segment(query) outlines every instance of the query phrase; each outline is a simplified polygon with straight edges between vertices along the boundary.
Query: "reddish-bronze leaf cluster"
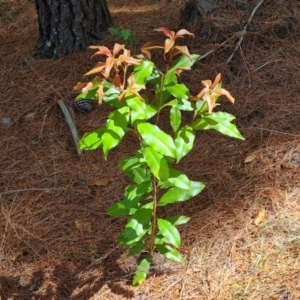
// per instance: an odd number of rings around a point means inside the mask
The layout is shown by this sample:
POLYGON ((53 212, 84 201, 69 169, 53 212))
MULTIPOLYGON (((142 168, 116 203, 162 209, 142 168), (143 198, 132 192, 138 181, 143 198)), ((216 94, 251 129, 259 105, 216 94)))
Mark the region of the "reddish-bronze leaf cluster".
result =
POLYGON ((151 59, 151 55, 149 51, 149 50, 156 49, 164 49, 164 54, 168 53, 173 57, 176 55, 181 53, 185 55, 191 59, 190 53, 189 52, 187 46, 175 46, 175 43, 176 39, 181 38, 185 35, 189 35, 194 37, 194 34, 185 29, 182 29, 177 32, 171 31, 167 28, 163 27, 154 30, 160 32, 163 32, 166 37, 167 35, 167 38, 164 43, 155 43, 151 42, 147 43, 143 46, 141 50, 144 55, 148 58, 151 59))
POLYGON ((208 113, 212 113, 213 109, 217 106, 216 100, 217 100, 219 96, 223 95, 227 97, 228 100, 233 104, 235 100, 228 91, 220 87, 219 83, 220 83, 221 78, 221 74, 218 74, 212 84, 211 80, 207 80, 201 81, 204 86, 205 86, 200 92, 197 96, 192 96, 191 95, 190 100, 195 101, 202 100, 206 101, 208 108, 208 113))

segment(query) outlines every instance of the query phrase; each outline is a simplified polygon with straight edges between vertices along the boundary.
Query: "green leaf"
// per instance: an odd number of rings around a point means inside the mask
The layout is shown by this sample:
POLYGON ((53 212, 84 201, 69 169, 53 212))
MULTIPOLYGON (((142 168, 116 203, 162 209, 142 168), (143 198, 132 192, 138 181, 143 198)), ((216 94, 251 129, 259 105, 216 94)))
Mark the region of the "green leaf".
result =
POLYGON ((145 168, 146 164, 142 163, 141 160, 143 156, 140 152, 136 152, 135 156, 121 160, 118 165, 120 169, 124 171, 135 183, 140 184, 146 181, 150 181, 150 174, 148 174, 147 169, 148 168, 145 168))
POLYGON ((191 189, 189 190, 184 190, 180 188, 176 187, 171 188, 161 197, 159 201, 158 206, 163 206, 167 204, 179 202, 184 201, 186 201, 190 199, 198 194, 204 189, 205 185, 201 182, 191 181, 191 189))
POLYGON ((144 250, 147 245, 143 240, 142 240, 138 242, 130 249, 129 254, 129 256, 137 255, 138 254, 144 250))
POLYGON ((134 67, 134 71, 133 78, 134 76, 134 81, 136 84, 140 84, 142 85, 146 83, 148 77, 152 74, 153 70, 154 63, 148 60, 144 60, 142 63, 134 67))
POLYGON ((159 227, 159 232, 165 237, 169 244, 170 244, 178 248, 180 246, 181 242, 180 235, 176 227, 168 221, 163 219, 157 219, 158 229, 159 227))
POLYGON ((141 284, 145 281, 146 277, 148 274, 150 269, 151 259, 149 255, 147 255, 140 263, 135 273, 135 275, 133 281, 133 286, 137 286, 141 284))
POLYGON ((103 148, 103 152, 106 159, 107 155, 110 150, 118 145, 128 129, 127 129, 129 117, 129 109, 128 107, 124 107, 111 113, 107 124, 106 127, 105 131, 102 136, 103 148))
POLYGON ((162 75, 163 75, 161 71, 155 67, 155 64, 153 67, 152 73, 148 76, 147 81, 149 83, 155 86, 158 86, 160 84, 162 75))
POLYGON ((151 146, 154 150, 163 155, 168 156, 175 158, 176 154, 176 150, 174 142, 171 136, 167 134, 163 131, 157 126, 152 124, 146 123, 141 123, 137 125, 137 129, 143 140, 147 145, 151 146))
POLYGON ((149 199, 150 195, 150 193, 152 190, 152 181, 149 180, 136 185, 128 185, 125 190, 125 197, 123 201, 121 202, 128 208, 137 208, 141 205, 140 204, 141 201, 149 199))
POLYGON ((169 72, 167 72, 166 76, 165 74, 164 85, 166 86, 170 85, 174 85, 177 84, 177 75, 176 77, 175 73, 169 72))
POLYGON ((176 85, 171 85, 166 87, 166 89, 170 94, 178 99, 188 99, 189 95, 189 91, 187 87, 183 84, 174 84, 176 85))
POLYGON ((191 126, 185 126, 179 131, 175 140, 176 151, 177 163, 185 156, 188 154, 193 147, 195 138, 195 135, 191 126))
POLYGON ((118 241, 123 242, 126 246, 130 246, 141 240, 150 228, 151 224, 151 220, 153 211, 153 204, 152 202, 144 205, 138 208, 138 209, 130 219, 126 225, 124 231, 124 232, 120 237, 119 235, 118 241))
POLYGON ((155 245, 158 251, 167 258, 173 261, 177 262, 184 263, 184 260, 180 254, 177 250, 173 249, 169 246, 165 245, 161 245, 157 244, 155 245))
POLYGON ((170 112, 170 123, 173 130, 175 133, 179 129, 181 122, 181 113, 178 107, 176 106, 172 106, 170 112))
POLYGON ((207 113, 202 115, 202 118, 197 119, 192 125, 193 129, 196 130, 204 130, 213 129, 227 136, 244 140, 243 136, 240 133, 237 128, 234 124, 233 124, 229 122, 235 119, 235 117, 234 116, 225 112, 215 112, 211 114, 207 113))
POLYGON ((168 73, 173 73, 177 70, 178 70, 191 67, 196 62, 199 57, 199 55, 193 54, 191 55, 192 59, 191 61, 187 56, 183 55, 179 58, 174 61, 168 71, 168 73))
POLYGON ((138 97, 131 95, 128 97, 126 97, 126 101, 128 105, 131 109, 131 121, 132 125, 136 120, 147 120, 156 114, 157 112, 156 108, 151 105, 145 103, 141 101, 138 97))
POLYGON ((118 217, 125 216, 129 215, 129 209, 126 207, 125 207, 124 203, 118 202, 109 207, 107 211, 107 214, 111 216, 118 217))
POLYGON ((120 32, 120 28, 118 27, 109 27, 108 30, 111 34, 113 36, 118 36, 120 32))
POLYGON ((102 146, 102 136, 105 131, 105 128, 100 128, 93 132, 89 132, 85 134, 84 135, 80 140, 79 142, 79 146, 81 150, 93 150, 97 149, 102 146))
POLYGON ((173 184, 173 186, 183 189, 187 190, 191 189, 191 182, 185 174, 177 170, 170 168, 169 176, 168 181, 169 182, 173 184))
POLYGON ((119 96, 121 92, 114 86, 112 86, 106 90, 104 94, 103 101, 111 106, 115 108, 121 108, 125 106, 127 104, 123 101, 119 102, 118 100, 118 96, 119 96))
POLYGON ((153 148, 149 147, 145 147, 144 150, 145 160, 154 176, 163 182, 167 180, 169 176, 169 170, 168 163, 164 156, 156 152, 153 148))
POLYGON ((120 37, 124 39, 126 42, 131 35, 131 30, 129 29, 122 29, 120 33, 120 37))
POLYGON ((172 217, 167 218, 165 219, 169 221, 169 222, 175 226, 186 224, 190 219, 190 217, 182 216, 174 216, 172 217))

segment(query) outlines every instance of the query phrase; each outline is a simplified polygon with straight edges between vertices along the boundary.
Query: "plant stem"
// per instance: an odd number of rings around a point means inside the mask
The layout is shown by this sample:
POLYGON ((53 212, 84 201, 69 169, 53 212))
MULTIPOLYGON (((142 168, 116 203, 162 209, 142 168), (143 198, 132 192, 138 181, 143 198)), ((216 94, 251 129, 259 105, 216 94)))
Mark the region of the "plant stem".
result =
POLYGON ((157 184, 156 179, 154 176, 152 181, 153 185, 153 214, 152 219, 151 234, 149 244, 149 253, 151 258, 152 258, 154 249, 154 241, 156 233, 156 218, 157 200, 157 184))

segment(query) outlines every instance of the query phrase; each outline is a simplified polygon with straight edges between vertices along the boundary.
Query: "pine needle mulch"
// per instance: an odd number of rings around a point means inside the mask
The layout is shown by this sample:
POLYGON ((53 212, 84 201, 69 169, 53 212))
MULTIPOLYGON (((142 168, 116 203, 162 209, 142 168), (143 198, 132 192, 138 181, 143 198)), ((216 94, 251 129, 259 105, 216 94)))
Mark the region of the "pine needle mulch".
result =
MULTIPOLYGON (((220 109, 236 115, 236 123, 246 140, 240 141, 227 138, 213 132, 198 133, 194 150, 177 166, 191 178, 206 183, 206 189, 191 201, 162 209, 159 213, 163 216, 183 214, 191 217, 191 221, 180 228, 182 239, 181 251, 187 262, 183 265, 172 263, 157 255, 150 276, 142 286, 133 289, 130 284, 137 263, 135 258, 128 258, 126 251, 116 243, 116 238, 121 232, 126 220, 110 218, 105 213, 108 206, 122 198, 124 188, 129 182, 116 167, 119 160, 134 153, 138 145, 133 136, 127 136, 118 148, 112 151, 106 162, 99 151, 77 154, 69 129, 56 102, 61 98, 71 108, 74 100, 73 87, 95 63, 90 52, 72 55, 55 61, 34 59, 31 55, 38 35, 36 11, 33 2, 4 0, 2 4, 6 10, 13 4, 16 9, 10 17, 0 11, 0 135, 0 299, 7 299, 206 299, 300 299, 300 110, 299 105, 300 39, 299 14, 300 4, 296 1, 265 1, 255 14, 240 46, 230 62, 226 64, 236 45, 238 40, 221 43, 243 28, 258 1, 217 1, 217 12, 195 23, 196 39, 186 39, 191 53, 210 54, 196 64, 193 70, 184 74, 182 78, 194 94, 201 89, 201 80, 214 78, 218 72, 222 73, 224 87, 237 98, 234 107, 222 99, 220 109), (243 2, 250 3, 250 7, 237 6, 243 2)), ((130 28, 139 41, 139 46, 130 46, 133 53, 139 53, 139 47, 148 41, 162 41, 164 37, 152 29, 163 26, 175 30, 179 29, 179 11, 185 4, 178 2, 107 0, 115 26, 130 28)), ((85 116, 74 111, 75 124, 80 135, 104 125, 109 109, 103 105, 85 116)), ((109 47, 119 41, 109 36, 102 43, 109 47)), ((153 57, 163 63, 158 53, 153 57)), ((166 118, 161 125, 169 123, 166 118)))

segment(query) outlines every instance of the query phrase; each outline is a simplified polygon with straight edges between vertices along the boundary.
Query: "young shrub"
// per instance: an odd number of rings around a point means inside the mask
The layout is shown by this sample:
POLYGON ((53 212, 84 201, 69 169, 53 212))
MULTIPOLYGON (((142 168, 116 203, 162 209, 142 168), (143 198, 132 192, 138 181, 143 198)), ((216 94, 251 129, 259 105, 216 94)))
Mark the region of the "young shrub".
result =
POLYGON ((109 207, 107 213, 114 217, 127 217, 128 221, 122 233, 117 240, 129 249, 129 255, 134 255, 147 253, 140 262, 133 280, 133 285, 139 285, 144 281, 149 271, 153 252, 157 251, 169 259, 181 263, 185 261, 178 250, 181 243, 180 235, 177 227, 188 222, 190 217, 184 216, 171 216, 167 218, 163 218, 157 215, 157 208, 163 206, 188 200, 200 193, 206 187, 203 183, 189 179, 182 171, 172 168, 193 149, 196 131, 212 129, 233 138, 244 139, 232 121, 236 118, 227 112, 213 111, 221 94, 226 96, 229 101, 234 103, 234 98, 223 88, 218 74, 213 83, 209 80, 202 81, 203 87, 197 96, 191 96, 187 87, 178 81, 180 73, 190 69, 198 59, 200 55, 190 54, 186 46, 176 46, 176 40, 186 35, 193 36, 190 32, 184 29, 175 32, 163 27, 155 30, 164 34, 166 38, 165 43, 147 43, 141 49, 143 54, 134 58, 124 45, 116 44, 111 52, 106 46, 91 46, 90 48, 96 51, 93 56, 106 56, 106 61, 97 63, 93 69, 84 75, 96 75, 94 79, 89 82, 83 82, 76 85, 75 90, 82 90, 77 99, 96 99, 99 104, 106 103, 115 109, 109 115, 105 126, 98 129, 94 132, 86 133, 80 141, 80 149, 85 150, 92 150, 101 147, 106 159, 110 150, 118 145, 128 131, 134 132, 141 146, 132 157, 122 159, 119 163, 119 168, 134 182, 125 188, 124 197, 121 201, 109 207), (151 59, 150 51, 161 48, 166 62, 166 67, 164 71, 159 70, 151 59), (159 121, 162 110, 168 110, 172 134, 165 132, 159 125, 159 121), (188 124, 182 124, 181 117, 183 112, 193 112, 193 117, 188 124), (154 86, 155 93, 152 99, 148 99, 141 91, 154 86))

